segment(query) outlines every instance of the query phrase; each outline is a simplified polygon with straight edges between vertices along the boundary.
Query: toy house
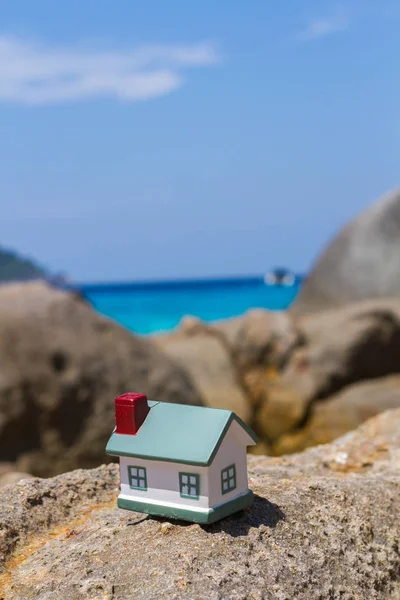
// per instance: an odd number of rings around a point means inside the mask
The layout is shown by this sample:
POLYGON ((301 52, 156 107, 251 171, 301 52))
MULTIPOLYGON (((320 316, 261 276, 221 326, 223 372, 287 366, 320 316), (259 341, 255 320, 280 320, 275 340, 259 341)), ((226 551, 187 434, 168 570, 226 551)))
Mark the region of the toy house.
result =
POLYGON ((150 401, 143 394, 127 393, 115 399, 116 427, 107 444, 106 453, 119 457, 120 465, 121 490, 117 501, 120 508, 199 523, 211 523, 249 506, 253 498, 252 492, 248 489, 246 447, 257 443, 257 436, 233 411, 150 401))

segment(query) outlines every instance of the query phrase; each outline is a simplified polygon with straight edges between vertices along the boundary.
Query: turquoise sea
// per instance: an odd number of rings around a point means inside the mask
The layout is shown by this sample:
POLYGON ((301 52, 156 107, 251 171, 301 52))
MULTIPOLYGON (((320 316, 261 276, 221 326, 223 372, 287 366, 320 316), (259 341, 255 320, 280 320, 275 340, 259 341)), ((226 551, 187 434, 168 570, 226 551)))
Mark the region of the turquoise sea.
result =
POLYGON ((286 309, 297 295, 300 284, 298 278, 292 286, 266 285, 263 277, 209 280, 114 284, 83 285, 79 286, 82 293, 97 311, 115 320, 133 332, 146 335, 175 328, 184 316, 189 315, 198 317, 206 321, 211 322, 239 315, 251 308, 259 307, 274 310, 286 309))

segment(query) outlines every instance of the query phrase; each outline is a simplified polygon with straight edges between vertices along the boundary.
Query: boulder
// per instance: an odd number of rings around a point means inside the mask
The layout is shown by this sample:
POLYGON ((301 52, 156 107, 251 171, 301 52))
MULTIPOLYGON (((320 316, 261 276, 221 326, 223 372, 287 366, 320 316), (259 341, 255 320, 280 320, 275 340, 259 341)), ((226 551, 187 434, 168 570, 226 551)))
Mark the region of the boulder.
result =
POLYGON ((103 449, 114 425, 114 396, 132 390, 146 393, 150 398, 181 403, 201 404, 201 399, 186 372, 149 341, 133 335, 110 320, 100 316, 87 304, 74 295, 38 282, 1 286, 0 294, 0 460, 14 463, 15 470, 46 476, 79 467, 97 466, 107 459, 103 449))
POLYGON ((118 473, 115 465, 65 474, 52 479, 23 481, 0 490, 0 597, 16 600, 42 599, 47 600, 125 600, 129 598, 167 600, 320 600, 329 598, 333 600, 399 600, 400 596, 400 409, 382 414, 366 423, 362 427, 331 444, 310 449, 301 454, 279 458, 249 457, 249 483, 255 494, 254 507, 209 526, 194 525, 117 509, 115 503, 118 485, 118 473))
POLYGON ((364 212, 342 230, 323 253, 312 270, 292 308, 296 314, 304 314, 367 299, 394 297, 400 297, 400 191, 396 191, 383 198, 364 212))
POLYGON ((380 404, 379 383, 371 397, 365 399, 365 410, 360 410, 359 392, 346 394, 346 389, 353 384, 400 373, 400 300, 389 299, 355 303, 340 309, 331 310, 300 318, 295 321, 296 336, 293 344, 282 361, 278 354, 275 359, 282 364, 277 377, 274 381, 264 379, 263 401, 260 405, 255 416, 258 431, 268 438, 272 454, 300 450, 314 442, 327 442, 355 427, 373 414, 398 404, 385 403, 387 386, 381 391, 385 397, 380 404), (332 396, 343 391, 343 400, 330 404, 332 396), (336 406, 341 413, 337 418, 332 417, 336 406), (347 411, 343 410, 347 402, 347 411))
POLYGON ((309 402, 323 399, 337 392, 346 386, 359 381, 382 377, 389 374, 400 373, 400 300, 389 299, 355 303, 341 309, 331 310, 301 319, 297 324, 297 339, 281 372, 281 379, 309 402))
POLYGON ((201 396, 202 401, 206 406, 232 410, 245 421, 249 422, 251 413, 250 407, 238 373, 232 360, 231 352, 223 337, 218 335, 212 327, 197 321, 192 328, 185 326, 174 333, 153 338, 156 343, 171 359, 182 367, 190 376, 201 396))
POLYGON ((193 318, 185 318, 175 332, 152 337, 153 341, 168 354, 188 372, 200 393, 204 404, 216 408, 227 408, 236 412, 243 419, 255 427, 253 416, 257 405, 263 402, 263 379, 275 379, 278 367, 276 357, 284 354, 294 341, 295 337, 290 316, 286 313, 256 309, 247 312, 243 316, 209 324, 193 318))
POLYGON ((308 418, 302 427, 279 437, 273 448, 274 453, 279 455, 299 451, 309 447, 330 442, 347 432, 353 430, 366 420, 384 411, 395 408, 400 408, 400 376, 398 375, 354 384, 346 387, 340 392, 320 402, 314 404, 308 418))
POLYGON ((268 367, 275 369, 279 367, 277 357, 285 354, 295 341, 295 331, 293 325, 293 320, 288 312, 274 311, 269 311, 262 309, 251 309, 241 316, 216 323, 212 326, 218 333, 224 337, 231 350, 238 368, 244 370, 251 370, 258 366, 268 367))
POLYGON ((380 403, 379 382, 374 393, 366 398, 364 408, 357 392, 346 394, 339 404, 331 398, 355 384, 400 373, 400 299, 380 299, 360 302, 310 315, 295 317, 289 313, 252 310, 240 317, 208 325, 197 319, 186 319, 182 327, 170 334, 155 337, 154 341, 187 371, 201 394, 203 402, 209 406, 234 409, 255 430, 261 441, 255 452, 275 454, 303 449, 312 443, 327 442, 357 426, 370 416, 398 404, 387 397, 387 386, 381 391, 384 397, 380 403), (333 410, 340 404, 340 416, 333 418, 333 410), (349 403, 346 412, 343 407, 344 402, 349 403))

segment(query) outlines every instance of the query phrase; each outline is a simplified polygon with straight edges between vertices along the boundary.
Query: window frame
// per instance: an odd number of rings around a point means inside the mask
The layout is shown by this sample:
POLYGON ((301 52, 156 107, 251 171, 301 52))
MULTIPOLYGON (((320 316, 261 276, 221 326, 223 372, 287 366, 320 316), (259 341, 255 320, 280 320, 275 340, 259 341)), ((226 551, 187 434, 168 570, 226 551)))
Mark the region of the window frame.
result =
POLYGON ((146 467, 142 466, 134 465, 128 465, 128 480, 130 489, 142 491, 148 491, 147 480, 147 471, 146 467), (142 481, 144 481, 144 487, 133 485, 133 479, 137 480, 138 484, 142 481), (132 469, 137 469, 137 475, 132 475, 132 469), (143 470, 144 474, 142 477, 139 470, 143 470))
POLYGON ((193 473, 187 472, 179 472, 179 485, 180 497, 195 500, 199 500, 200 496, 200 474, 193 473), (195 488, 197 494, 191 495, 193 494, 187 493, 182 492, 183 486, 187 486, 190 492, 190 488, 195 488), (182 481, 185 476, 189 478, 194 476, 196 480, 195 484, 191 483, 190 478, 186 484, 182 481))
POLYGON ((232 464, 221 470, 221 493, 224 495, 229 493, 233 491, 237 488, 237 480, 236 465, 232 464), (227 482, 228 484, 228 489, 224 490, 224 486, 223 484, 227 482), (229 470, 233 468, 233 474, 231 477, 229 474, 229 470), (230 484, 231 479, 233 482, 233 488, 230 484), (224 478, 224 477, 224 473, 226 473, 228 477, 224 478))

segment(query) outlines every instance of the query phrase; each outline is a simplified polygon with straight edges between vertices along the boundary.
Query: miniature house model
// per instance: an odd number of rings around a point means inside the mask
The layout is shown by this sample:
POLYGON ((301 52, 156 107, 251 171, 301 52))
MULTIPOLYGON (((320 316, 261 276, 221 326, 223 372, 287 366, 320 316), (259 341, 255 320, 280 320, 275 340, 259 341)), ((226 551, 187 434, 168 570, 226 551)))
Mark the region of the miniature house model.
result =
POLYGON ((231 411, 225 410, 150 401, 142 394, 129 393, 115 398, 116 426, 106 448, 107 453, 120 458, 121 489, 118 499, 118 506, 125 509, 200 523, 211 523, 250 505, 254 494, 248 489, 246 447, 258 441, 255 435, 240 418, 231 411))

